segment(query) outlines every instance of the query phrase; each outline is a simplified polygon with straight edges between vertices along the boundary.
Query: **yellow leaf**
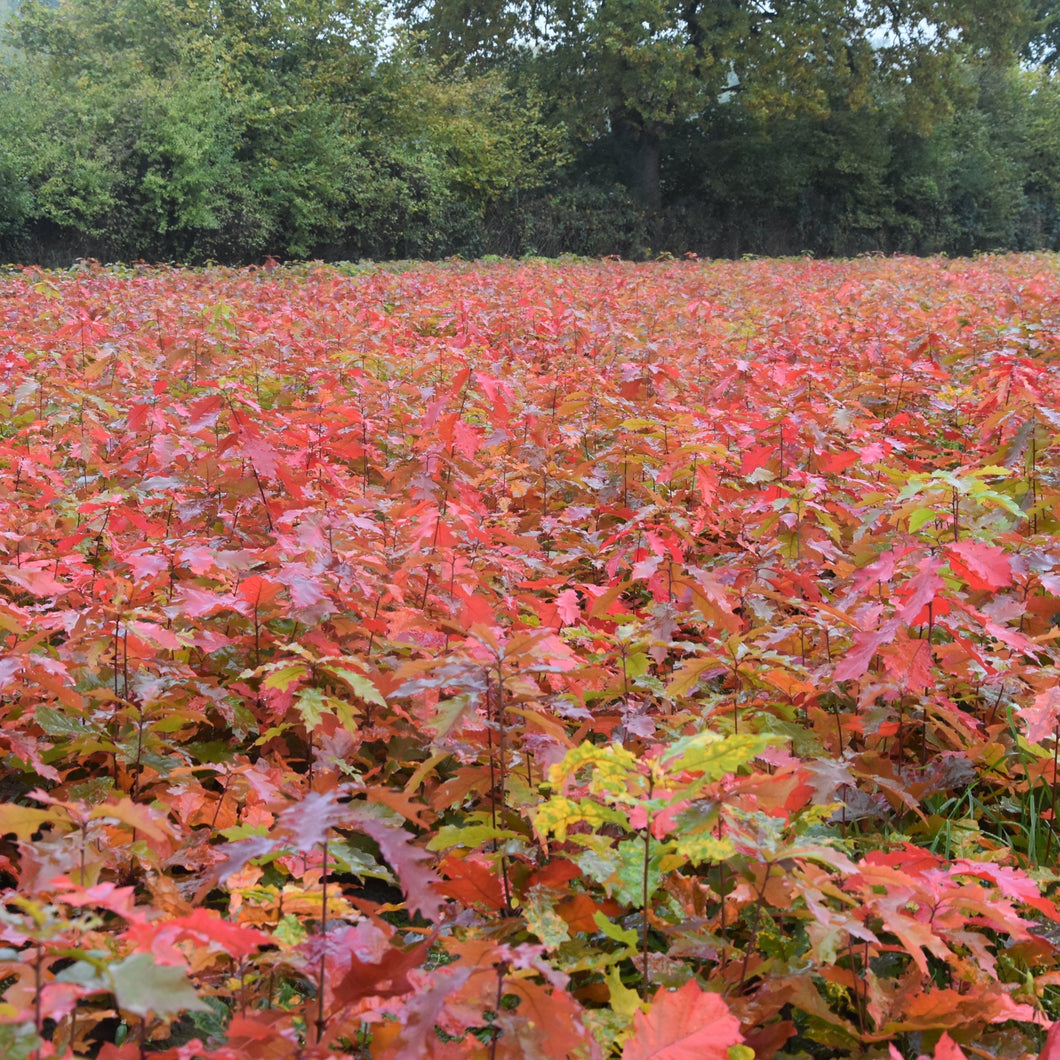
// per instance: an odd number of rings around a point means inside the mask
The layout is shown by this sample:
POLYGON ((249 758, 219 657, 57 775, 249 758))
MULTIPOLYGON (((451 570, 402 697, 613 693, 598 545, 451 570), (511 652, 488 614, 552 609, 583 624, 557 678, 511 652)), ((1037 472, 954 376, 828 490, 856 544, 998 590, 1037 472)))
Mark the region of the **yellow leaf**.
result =
POLYGON ((666 686, 666 695, 673 700, 683 699, 694 691, 703 673, 719 668, 719 663, 715 658, 707 656, 694 659, 682 665, 666 686))
POLYGON ((629 828, 628 818, 620 812, 599 803, 588 800, 575 801, 563 796, 554 796, 533 811, 535 830, 540 838, 544 839, 550 834, 561 842, 567 839, 568 830, 573 824, 586 823, 595 830, 607 824, 616 824, 625 829, 629 828))
POLYGON ((647 1011, 636 991, 626 987, 622 982, 618 966, 612 966, 604 978, 610 992, 610 1001, 612 1010, 620 1016, 631 1019, 636 1011, 647 1011))
POLYGON ((28 841, 39 830, 47 825, 62 822, 69 826, 69 820, 64 813, 7 803, 0 805, 0 835, 13 834, 21 841, 28 841))
POLYGON ((735 850, 731 842, 727 839, 720 839, 709 834, 701 834, 678 838, 676 842, 676 851, 694 865, 706 863, 717 863, 734 856, 735 850))

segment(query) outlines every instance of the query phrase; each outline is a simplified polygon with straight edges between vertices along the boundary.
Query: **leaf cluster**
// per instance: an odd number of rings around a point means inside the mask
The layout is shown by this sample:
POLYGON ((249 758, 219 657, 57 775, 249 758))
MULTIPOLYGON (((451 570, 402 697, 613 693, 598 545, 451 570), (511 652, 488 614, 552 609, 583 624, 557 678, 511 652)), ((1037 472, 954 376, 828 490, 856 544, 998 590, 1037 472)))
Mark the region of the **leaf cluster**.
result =
POLYGON ((963 261, 586 262, 351 268, 9 270, 0 280, 0 890, 0 1040, 7 1055, 226 1060, 261 1057, 768 1057, 1035 1056, 1057 1011, 1056 821, 1060 719, 1055 643, 1060 595, 1056 261, 1031 256, 963 261))

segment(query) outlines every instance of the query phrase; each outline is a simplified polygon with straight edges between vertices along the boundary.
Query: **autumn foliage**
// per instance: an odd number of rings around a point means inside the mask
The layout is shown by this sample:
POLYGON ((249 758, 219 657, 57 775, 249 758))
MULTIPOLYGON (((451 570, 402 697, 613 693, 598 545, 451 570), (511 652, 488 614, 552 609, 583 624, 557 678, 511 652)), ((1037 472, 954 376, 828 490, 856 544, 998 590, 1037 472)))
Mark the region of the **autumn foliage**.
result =
POLYGON ((1060 1055, 1060 912, 1057 908, 1060 564, 1060 280, 1049 256, 943 261, 444 264, 400 269, 10 271, 0 278, 0 1054, 9 1058, 495 1060, 1049 1057, 1060 1055))

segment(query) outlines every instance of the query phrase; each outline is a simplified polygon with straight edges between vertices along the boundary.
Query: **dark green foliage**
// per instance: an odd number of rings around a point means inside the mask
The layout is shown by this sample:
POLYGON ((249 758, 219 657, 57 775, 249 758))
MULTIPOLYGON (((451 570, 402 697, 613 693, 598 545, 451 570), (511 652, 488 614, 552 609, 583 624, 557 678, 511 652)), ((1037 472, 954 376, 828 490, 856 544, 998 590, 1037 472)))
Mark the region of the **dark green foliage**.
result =
POLYGON ((917 32, 924 5, 845 4, 782 5, 771 18, 744 0, 673 5, 663 0, 569 1, 529 6, 495 0, 473 7, 450 0, 406 4, 336 0, 26 0, 8 22, 9 41, 0 51, 0 257, 58 264, 79 256, 237 262, 275 257, 347 259, 502 254, 679 254, 947 252, 1060 246, 1060 92, 1047 64, 1056 36, 1048 5, 931 4, 937 35, 917 32))

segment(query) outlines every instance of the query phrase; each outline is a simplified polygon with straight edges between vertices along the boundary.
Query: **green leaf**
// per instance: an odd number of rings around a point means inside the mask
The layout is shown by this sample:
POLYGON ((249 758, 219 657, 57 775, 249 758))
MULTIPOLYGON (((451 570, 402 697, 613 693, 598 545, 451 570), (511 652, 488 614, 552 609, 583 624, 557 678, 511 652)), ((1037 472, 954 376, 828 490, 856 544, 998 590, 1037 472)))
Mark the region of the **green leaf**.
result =
POLYGON ((35 711, 35 719, 47 736, 94 735, 94 729, 86 723, 84 719, 76 716, 72 717, 63 711, 48 706, 38 706, 35 711))
POLYGON ((635 928, 623 929, 600 911, 596 911, 593 916, 594 921, 599 930, 607 937, 635 951, 638 945, 638 935, 635 928))
POLYGON ((99 958, 105 955, 100 951, 95 962, 87 960, 78 960, 57 972, 55 978, 57 982, 73 983, 91 990, 107 990, 107 984, 102 975, 103 966, 99 958))
POLYGON ((37 1036, 31 1022, 21 1024, 0 1024, 0 1054, 7 1060, 30 1060, 32 1056, 40 1055, 41 1041, 37 1036))
POLYGON ((283 723, 279 725, 272 726, 261 734, 254 742, 253 746, 260 746, 281 735, 286 732, 292 727, 290 723, 283 723))
POLYGON ((666 693, 669 698, 675 700, 684 698, 694 691, 703 673, 717 669, 719 664, 715 657, 699 657, 683 663, 666 686, 666 693))
POLYGON ((329 665, 325 665, 320 668, 343 681, 361 700, 386 708, 387 702, 374 683, 366 676, 348 668, 329 665))
POLYGON ((772 737, 748 734, 735 734, 723 737, 710 732, 702 732, 689 737, 681 738, 670 745, 663 757, 662 762, 668 772, 701 772, 707 780, 717 780, 736 771, 775 742, 772 737))
POLYGON ((590 792, 618 797, 628 796, 630 784, 635 782, 640 787, 644 787, 644 778, 640 776, 639 762, 632 752, 618 745, 599 746, 586 742, 568 752, 561 761, 550 768, 549 781, 553 788, 562 789, 579 771, 588 766, 588 780, 590 792))
POLYGON ((310 671, 308 666, 300 662, 296 662, 281 667, 272 671, 262 681, 262 690, 274 690, 282 692, 287 692, 296 684, 309 675, 310 671))
POLYGON ((517 832, 492 827, 491 825, 479 825, 463 828, 453 825, 440 827, 437 833, 427 845, 427 849, 433 851, 446 850, 458 847, 477 848, 487 842, 522 838, 517 832))
MULTIPOLYGON (((344 700, 331 697, 329 703, 342 728, 351 734, 357 732, 357 717, 361 712, 352 704, 344 700)), ((350 772, 354 771, 352 766, 344 764, 350 772)))
POLYGON ((183 968, 157 964, 149 953, 135 953, 109 966, 108 973, 118 1007, 124 1012, 144 1017, 153 1014, 164 1019, 174 1018, 184 1011, 209 1011, 209 1007, 197 995, 183 968))
POLYGON ((915 533, 928 523, 933 521, 936 517, 936 513, 933 508, 923 507, 915 510, 909 517, 909 532, 915 533))
POLYGON ((547 947, 556 948, 570 939, 569 926, 555 910, 553 895, 538 888, 531 888, 522 907, 522 913, 528 929, 547 947))
POLYGON ((627 656, 625 660, 625 672, 627 676, 632 679, 644 676, 648 671, 650 664, 650 657, 644 652, 636 652, 627 656))
MULTIPOLYGON (((644 843, 640 836, 618 842, 617 849, 619 864, 615 874, 616 880, 613 885, 616 899, 628 906, 639 904, 642 899, 642 890, 644 882, 644 843)), ((660 866, 666 847, 656 842, 650 845, 651 854, 648 861, 648 894, 652 897, 658 890, 662 881, 660 866)))
POLYGON ((437 738, 444 739, 451 733, 459 721, 474 703, 474 698, 468 694, 462 694, 452 697, 441 699, 434 709, 434 713, 429 723, 437 738))
POLYGON ((896 499, 899 503, 910 499, 917 494, 925 490, 929 485, 929 480, 923 475, 912 475, 899 492, 896 499))
POLYGON ((585 839, 587 843, 591 844, 589 848, 575 855, 573 859, 585 876, 604 886, 605 890, 610 894, 613 881, 619 867, 619 860, 617 854, 610 845, 610 841, 605 837, 584 837, 578 836, 579 840, 585 839))
POLYGON ((273 939, 290 947, 300 945, 308 937, 308 933, 304 925, 294 916, 286 913, 278 922, 272 934, 273 939))
POLYGON ((362 879, 373 878, 391 882, 395 880, 394 874, 384 865, 380 864, 372 855, 349 842, 333 838, 329 844, 329 853, 344 871, 356 875, 362 879))
POLYGON ((297 709, 307 730, 311 731, 319 725, 323 716, 331 713, 330 701, 319 688, 303 688, 296 694, 295 703, 297 709))
POLYGON ((218 834, 230 842, 235 842, 248 838, 267 835, 268 831, 267 826, 263 824, 257 824, 251 825, 242 823, 218 831, 218 834))

